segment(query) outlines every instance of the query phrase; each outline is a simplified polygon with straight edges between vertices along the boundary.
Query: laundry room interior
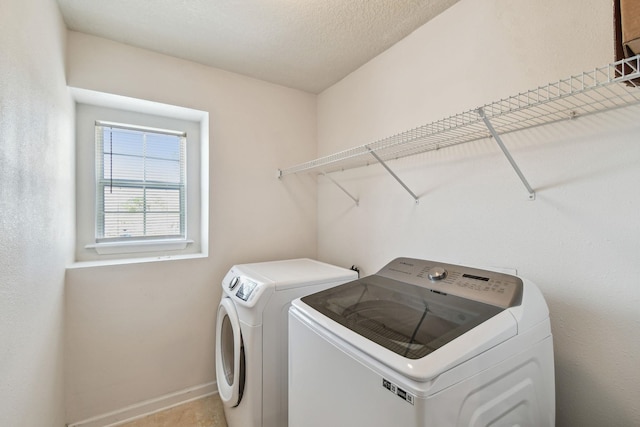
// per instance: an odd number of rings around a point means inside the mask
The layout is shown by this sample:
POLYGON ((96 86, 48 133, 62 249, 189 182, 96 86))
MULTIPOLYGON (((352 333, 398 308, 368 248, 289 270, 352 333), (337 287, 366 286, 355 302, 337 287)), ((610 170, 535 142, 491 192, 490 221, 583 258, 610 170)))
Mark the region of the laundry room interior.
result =
MULTIPOLYGON (((363 166, 293 171, 294 167, 410 132, 432 122, 450 128, 447 120, 504 100, 561 88, 560 80, 578 75, 578 80, 620 69, 606 66, 620 60, 614 0, 497 0, 288 2, 281 0, 220 2, 220 26, 227 8, 239 3, 248 9, 243 21, 228 24, 246 37, 246 44, 231 45, 228 40, 208 40, 175 56, 161 50, 176 47, 164 42, 152 50, 134 42, 154 44, 155 32, 141 33, 136 40, 128 28, 110 38, 99 33, 101 19, 118 19, 127 1, 87 1, 98 11, 86 22, 72 19, 81 2, 70 0, 0 0, 0 338, 0 426, 111 426, 218 393, 215 359, 217 310, 224 295, 221 283, 233 265, 305 258, 348 269, 356 265, 361 277, 373 275, 395 258, 404 257, 482 268, 525 278, 538 287, 548 307, 552 335, 555 382, 555 426, 640 426, 640 315, 640 120, 640 77, 605 87, 616 100, 614 85, 632 97, 621 104, 592 97, 598 114, 574 114, 495 136, 484 126, 484 137, 378 161, 373 154, 363 166), (198 203, 189 212, 187 249, 100 254, 95 241, 94 158, 81 145, 94 146, 93 133, 82 141, 79 121, 88 106, 175 115, 195 124, 200 134, 192 146, 199 175, 188 185, 198 203), (357 10, 369 8, 391 14, 395 7, 434 7, 432 18, 335 80, 305 82, 303 65, 279 72, 262 41, 286 57, 317 55, 297 44, 293 31, 306 31, 306 22, 291 22, 266 41, 259 38, 260 22, 266 16, 321 9, 329 27, 318 34, 317 46, 338 42, 330 34, 349 26, 346 3, 357 10), (201 47, 225 45, 227 61, 216 67, 195 61, 201 47), (237 71, 248 55, 261 61, 254 74, 237 71)), ((177 33, 191 31, 180 19, 196 20, 205 0, 161 2, 185 13, 163 22, 177 33)), ((155 5, 139 0, 140 31, 149 28, 155 5)), ((316 73, 325 76, 336 70, 310 59, 316 73)), ((638 2, 633 2, 636 23, 640 29, 638 2)), ((637 74, 638 59, 628 66, 637 74)))

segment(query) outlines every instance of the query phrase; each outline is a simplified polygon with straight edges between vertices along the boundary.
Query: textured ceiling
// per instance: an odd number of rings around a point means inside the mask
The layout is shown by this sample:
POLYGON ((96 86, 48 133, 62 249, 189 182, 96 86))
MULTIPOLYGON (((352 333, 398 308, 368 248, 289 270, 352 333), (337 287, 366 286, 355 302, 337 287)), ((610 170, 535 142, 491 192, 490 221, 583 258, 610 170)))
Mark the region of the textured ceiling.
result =
POLYGON ((454 0, 57 0, 68 29, 94 35, 294 88, 317 93, 332 85, 458 1, 454 0))

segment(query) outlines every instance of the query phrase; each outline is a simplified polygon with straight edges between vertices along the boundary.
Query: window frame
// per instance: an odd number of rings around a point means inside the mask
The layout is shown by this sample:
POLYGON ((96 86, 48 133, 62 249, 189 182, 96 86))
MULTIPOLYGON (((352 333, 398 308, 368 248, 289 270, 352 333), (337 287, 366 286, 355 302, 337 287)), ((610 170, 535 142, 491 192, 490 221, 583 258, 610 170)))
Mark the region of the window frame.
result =
POLYGON ((208 178, 209 147, 208 134, 208 112, 74 88, 70 88, 76 104, 76 239, 75 262, 128 262, 150 258, 165 259, 201 257, 208 255, 208 213, 209 209, 208 178), (95 127, 96 121, 128 124, 154 129, 176 129, 186 133, 186 197, 185 238, 163 237, 100 241, 96 239, 97 201, 97 177, 95 127))

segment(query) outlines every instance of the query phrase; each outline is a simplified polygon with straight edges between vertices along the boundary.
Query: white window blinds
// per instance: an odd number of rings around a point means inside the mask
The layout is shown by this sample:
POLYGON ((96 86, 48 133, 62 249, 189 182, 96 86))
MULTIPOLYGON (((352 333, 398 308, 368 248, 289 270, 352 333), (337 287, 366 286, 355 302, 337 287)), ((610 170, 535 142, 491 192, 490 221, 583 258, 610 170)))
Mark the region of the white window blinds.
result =
POLYGON ((182 132, 97 121, 95 127, 96 149, 96 242, 162 239, 185 239, 186 203, 185 180, 186 170, 186 133, 182 132))

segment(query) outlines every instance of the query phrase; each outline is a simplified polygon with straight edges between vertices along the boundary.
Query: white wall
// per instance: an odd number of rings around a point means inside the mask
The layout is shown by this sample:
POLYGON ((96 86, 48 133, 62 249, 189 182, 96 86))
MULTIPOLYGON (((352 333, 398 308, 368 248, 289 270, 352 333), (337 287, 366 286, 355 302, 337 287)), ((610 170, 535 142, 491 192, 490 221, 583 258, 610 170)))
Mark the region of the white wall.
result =
POLYGON ((64 426, 63 379, 64 281, 65 267, 72 257, 73 227, 73 106, 65 83, 64 66, 64 51, 66 31, 55 2, 51 0, 3 0, 0 4, 0 420, 1 426, 64 426))
MULTIPOLYGON (((328 180, 319 179, 318 255, 327 262, 341 262, 346 258, 362 267, 364 274, 372 274, 394 257, 408 256, 466 264, 513 268, 541 286, 550 307, 555 346, 558 426, 638 425, 640 421, 640 372, 637 367, 640 350, 639 306, 640 202, 640 157, 638 107, 504 136, 504 141, 537 193, 536 201, 528 201, 528 194, 493 141, 488 139, 389 163, 392 168, 421 199, 419 205, 378 165, 333 174, 334 178, 360 198, 359 208, 328 180)), ((560 2, 549 0, 464 0, 319 96, 318 107, 319 151, 321 155, 370 142, 613 61, 612 5, 610 0, 575 0, 560 2)))
POLYGON ((316 156, 316 99, 313 95, 79 33, 70 32, 68 38, 68 84, 72 86, 192 108, 209 112, 210 144, 210 185, 209 258, 95 267, 77 266, 67 272, 67 401, 68 421, 75 422, 157 397, 215 381, 214 346, 214 324, 222 277, 233 263, 297 257, 316 257, 316 187, 312 180, 303 178, 284 181, 276 179, 277 168, 316 156))

